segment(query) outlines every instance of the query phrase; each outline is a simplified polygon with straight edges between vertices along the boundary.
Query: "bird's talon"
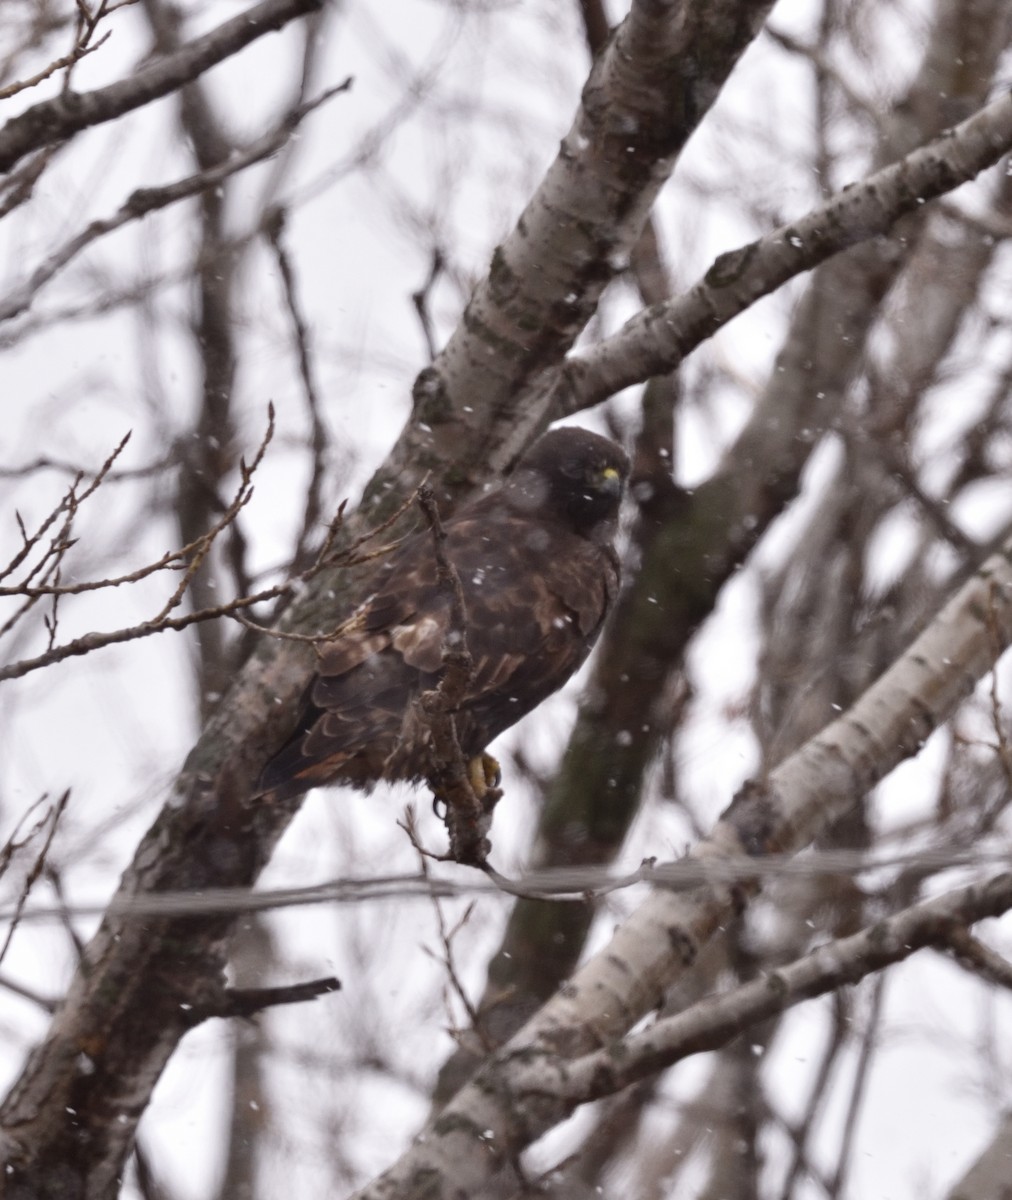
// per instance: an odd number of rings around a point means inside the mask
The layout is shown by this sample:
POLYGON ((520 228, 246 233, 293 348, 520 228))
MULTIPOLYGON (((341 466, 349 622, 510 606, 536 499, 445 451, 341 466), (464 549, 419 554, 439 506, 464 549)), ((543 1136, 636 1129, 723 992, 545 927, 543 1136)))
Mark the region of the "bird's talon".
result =
POLYGON ((497 790, 501 780, 501 769, 497 759, 485 752, 470 759, 468 763, 468 776, 471 787, 477 800, 481 803, 489 791, 497 790))
POLYGON ((496 789, 500 787, 502 780, 502 773, 500 764, 497 759, 487 753, 483 753, 482 758, 482 764, 486 783, 489 788, 496 789))

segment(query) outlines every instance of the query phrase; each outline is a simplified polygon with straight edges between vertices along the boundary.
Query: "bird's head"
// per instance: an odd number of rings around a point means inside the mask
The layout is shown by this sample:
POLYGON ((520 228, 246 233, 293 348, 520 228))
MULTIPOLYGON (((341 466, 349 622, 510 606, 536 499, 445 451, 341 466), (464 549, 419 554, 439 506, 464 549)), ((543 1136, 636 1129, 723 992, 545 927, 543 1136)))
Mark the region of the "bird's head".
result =
POLYGON ((562 521, 576 531, 588 535, 602 527, 609 538, 615 523, 630 467, 626 454, 615 442, 581 428, 565 427, 545 433, 530 449, 518 463, 507 484, 507 492, 514 504, 529 511, 537 510, 562 521))

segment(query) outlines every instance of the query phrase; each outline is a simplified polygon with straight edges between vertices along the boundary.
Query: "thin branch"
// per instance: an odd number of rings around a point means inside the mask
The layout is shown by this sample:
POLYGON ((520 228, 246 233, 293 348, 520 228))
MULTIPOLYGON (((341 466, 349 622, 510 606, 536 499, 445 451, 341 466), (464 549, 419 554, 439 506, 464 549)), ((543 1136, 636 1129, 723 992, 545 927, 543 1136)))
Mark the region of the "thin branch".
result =
POLYGON ((793 1148, 790 1165, 785 1176, 779 1200, 791 1200, 799 1176, 813 1173, 813 1165, 810 1150, 810 1139, 817 1120, 828 1098, 830 1077, 851 1032, 851 1022, 846 994, 838 991, 834 997, 833 1023, 830 1035, 816 1070, 808 1101, 802 1119, 789 1122, 784 1118, 780 1119, 791 1140, 793 1148))
POLYGON ((436 357, 438 350, 429 304, 431 293, 445 267, 445 258, 441 249, 437 245, 432 251, 429 273, 421 287, 411 294, 411 300, 419 319, 428 355, 428 361, 432 362, 436 357))
MULTIPOLYGON (((108 914, 139 918, 251 913, 322 904, 360 904, 395 898, 401 900, 463 897, 477 895, 518 895, 569 904, 597 899, 644 884, 668 891, 687 893, 700 886, 731 887, 759 878, 776 879, 876 873, 898 866, 917 866, 929 872, 968 866, 980 870, 987 866, 1012 867, 1012 849, 992 850, 942 851, 868 857, 858 852, 832 851, 795 858, 773 855, 751 862, 685 859, 665 864, 648 863, 620 877, 600 867, 557 868, 529 873, 511 882, 489 870, 466 879, 448 879, 416 874, 341 878, 296 888, 263 889, 235 888, 205 889, 200 892, 172 891, 127 896, 112 902, 81 902, 25 908, 21 923, 108 914)), ((0 921, 11 919, 12 911, 0 909, 0 921)))
MULTIPOLYGON (((59 647, 54 645, 56 629, 55 614, 48 620, 49 645, 44 654, 7 666, 0 674, 4 678, 14 678, 66 657, 83 654, 114 641, 124 641, 172 627, 169 613, 180 604, 197 570, 220 533, 230 525, 252 496, 252 476, 262 460, 274 431, 274 406, 269 404, 267 430, 251 465, 240 462, 241 480, 234 499, 218 522, 185 550, 186 561, 178 560, 183 573, 180 582, 160 612, 153 619, 127 630, 119 630, 109 634, 91 634, 59 647)), ((21 583, 0 592, 9 596, 27 596, 26 602, 0 631, 6 633, 41 596, 49 594, 55 600, 62 592, 57 569, 73 543, 70 539, 70 528, 80 504, 95 492, 128 439, 129 433, 109 457, 92 482, 79 498, 77 494, 78 479, 70 487, 65 497, 32 538, 23 535, 24 545, 5 575, 22 562, 60 511, 65 511, 67 515, 63 525, 54 537, 41 560, 21 583), (44 577, 43 588, 33 588, 29 582, 49 559, 53 560, 44 577), (50 575, 58 581, 52 585, 47 582, 50 575)), ((141 577, 163 567, 164 561, 141 569, 141 577)), ((240 606, 253 602, 248 596, 229 604, 240 606)), ((200 610, 203 620, 209 619, 206 609, 200 610)), ((186 623, 193 624, 195 614, 191 613, 186 623)), ((220 611, 212 610, 215 615, 227 615, 220 611)), ((95 590, 84 585, 81 590, 95 590)))
MULTIPOLYGON (((181 628, 259 602, 254 597, 241 597, 226 604, 198 611, 181 618, 170 618, 168 614, 181 603, 194 574, 221 532, 229 526, 252 496, 252 477, 262 460, 274 431, 274 406, 269 404, 267 429, 251 465, 240 462, 241 480, 234 499, 217 523, 192 544, 133 574, 138 579, 164 568, 170 559, 182 569, 181 581, 160 612, 152 619, 134 627, 103 634, 90 634, 60 646, 54 646, 55 624, 50 624, 50 645, 43 654, 10 665, 0 670, 0 679, 15 678, 70 656, 79 656, 105 645, 130 640, 172 628, 181 628)), ((27 602, 4 627, 3 633, 42 595, 62 595, 62 585, 45 583, 42 588, 33 588, 29 582, 47 560, 55 556, 55 568, 72 544, 69 538, 70 525, 81 503, 95 492, 128 439, 129 433, 114 451, 81 496, 77 495, 78 479, 72 484, 65 497, 31 538, 23 533, 24 546, 3 574, 8 574, 25 559, 61 511, 68 513, 64 524, 52 540, 40 563, 30 572, 27 580, 0 593, 12 596, 27 595, 27 602)), ((99 581, 98 586, 115 586, 125 580, 99 581)), ((95 585, 73 585, 83 590, 95 590, 95 585)))
POLYGON ((99 49, 111 35, 111 31, 107 31, 95 44, 82 46, 77 45, 65 55, 55 60, 34 75, 24 80, 16 81, 0 89, 0 101, 8 99, 15 95, 38 85, 60 70, 73 65, 87 55, 99 49))
POLYGON ((69 904, 67 900, 61 872, 54 864, 46 863, 44 870, 44 875, 55 896, 58 903, 66 910, 66 914, 61 920, 74 952, 75 961, 79 964, 83 960, 85 951, 85 943, 74 927, 69 904))
POLYGON ((7 870, 15 854, 26 846, 37 834, 46 822, 48 814, 43 814, 29 830, 19 839, 20 832, 35 812, 45 803, 47 797, 45 793, 32 803, 17 821, 14 829, 0 850, 0 876, 7 870))
POLYGON ((803 42, 786 31, 767 24, 764 33, 789 53, 802 57, 810 61, 824 77, 830 79, 846 100, 851 112, 860 114, 871 121, 877 126, 881 124, 882 118, 881 110, 868 98, 864 96, 855 89, 846 75, 839 70, 822 48, 817 45, 803 42))
POLYGON ((19 168, 0 181, 0 220, 11 212, 29 200, 33 194, 35 185, 60 148, 59 143, 46 148, 32 157, 19 168))
POLYGON ((990 983, 1012 991, 1012 963, 973 936, 964 926, 954 925, 944 931, 944 944, 959 965, 976 974, 990 983))
POLYGON ((52 253, 0 306, 0 322, 14 319, 28 308, 41 288, 62 268, 84 249, 105 235, 151 213, 220 185, 225 179, 269 157, 280 149, 305 117, 332 97, 349 89, 352 82, 349 78, 284 116, 276 127, 217 165, 163 186, 136 189, 112 216, 94 221, 52 253))
POLYGON ((93 38, 104 19, 120 8, 136 3, 136 0, 118 0, 117 4, 109 0, 99 0, 93 10, 85 0, 76 0, 77 14, 74 47, 65 64, 65 72, 62 84, 62 94, 66 95, 70 93, 73 70, 81 59, 106 42, 111 35, 111 31, 102 36, 97 42, 93 42, 93 38))
POLYGON ((7 121, 0 131, 0 173, 7 172, 27 153, 71 137, 89 127, 115 119, 172 92, 267 33, 279 29, 292 20, 322 7, 322 0, 264 0, 251 8, 183 46, 178 52, 159 57, 116 83, 85 93, 69 92, 38 104, 7 121))
MULTIPOLYGON (((479 1012, 470 998, 460 976, 453 944, 455 937, 471 918, 476 901, 472 901, 452 929, 448 927, 440 896, 432 895, 431 900, 442 949, 441 963, 446 973, 450 988, 462 1007, 470 1024, 470 1030, 480 1041, 487 1053, 493 1053, 495 1046, 485 1028, 479 1012)), ((416 824, 414 808, 408 808, 402 826, 406 831, 418 855, 420 872, 423 878, 430 879, 430 862, 433 856, 422 847, 416 824)), ((460 1040, 458 1032, 453 1029, 452 1033, 456 1040, 460 1040)))
MULTIPOLYGON (((227 617, 233 617, 241 610, 272 599, 293 589, 296 585, 294 581, 249 596, 236 598, 223 604, 198 610, 179 617, 162 617, 118 630, 88 633, 51 650, 0 669, 0 682, 21 677, 72 657, 80 657, 109 646, 128 642, 164 632, 181 631, 201 622, 227 617)), ((309 640, 319 641, 318 637, 309 640)))
MULTIPOLYGON (((292 326, 293 338, 310 426, 311 469, 302 528, 296 542, 292 563, 296 571, 301 569, 309 541, 319 521, 322 508, 321 496, 328 439, 310 351, 308 324, 300 305, 294 270, 283 241, 286 212, 282 206, 276 206, 264 215, 263 229, 274 253, 282 280, 286 303, 292 326)), ((350 86, 350 79, 345 81, 345 87, 350 86)))
POLYGON ((24 881, 10 919, 6 935, 0 949, 0 962, 2 962, 9 948, 32 887, 43 871, 49 851, 61 817, 66 807, 70 794, 67 789, 36 826, 32 833, 36 832, 48 823, 46 835, 33 864, 24 881))
POLYGON ((164 632, 183 630, 200 623, 221 618, 234 619, 252 632, 275 638, 317 645, 340 636, 356 618, 355 613, 334 628, 310 634, 289 633, 258 624, 243 614, 256 605, 291 594, 323 570, 336 565, 351 568, 387 554, 398 544, 385 544, 368 552, 360 548, 387 528, 413 503, 413 496, 379 525, 358 536, 347 548, 336 552, 332 546, 342 522, 343 503, 328 530, 328 534, 315 562, 299 575, 280 584, 212 606, 208 606, 177 617, 168 615, 181 601, 196 565, 205 558, 215 538, 224 530, 252 497, 251 478, 261 459, 273 426, 273 406, 269 406, 270 427, 251 467, 241 464, 243 478, 234 500, 220 520, 197 541, 123 577, 66 586, 45 584, 35 587, 21 586, 0 591, 0 595, 28 595, 30 604, 40 597, 73 594, 137 581, 163 569, 184 569, 184 579, 156 617, 126 628, 105 632, 92 632, 37 655, 0 668, 0 681, 21 677, 71 657, 79 657, 100 649, 164 632))
POLYGON ((219 535, 233 525, 242 509, 249 503, 253 495, 253 477, 264 457, 274 434, 275 418, 273 403, 268 403, 268 426, 252 462, 248 466, 243 458, 239 460, 240 482, 233 499, 217 522, 193 544, 194 548, 175 591, 155 618, 156 622, 164 619, 174 608, 178 607, 219 535))
POLYGON ((113 464, 125 448, 131 437, 132 432, 128 431, 95 474, 84 493, 78 497, 76 489, 84 477, 81 473, 73 481, 62 499, 44 520, 33 535, 27 535, 19 515, 15 514, 22 532, 22 547, 0 572, 0 579, 6 578, 21 565, 62 513, 75 510, 101 486, 113 464))
POLYGON ((28 987, 23 984, 4 975, 0 975, 0 988, 36 1005, 45 1011, 51 1013, 57 1010, 61 1002, 61 998, 48 997, 28 987))
POLYGON ((886 982, 886 975, 878 974, 873 985, 871 1008, 866 1029, 861 1041, 857 1065, 849 1099, 837 1156, 837 1167, 830 1180, 830 1196, 835 1198, 843 1195, 848 1172, 853 1164, 853 1144, 862 1102, 866 1094, 873 1053, 875 1048, 880 1026, 886 982))
MULTIPOLYGON (((28 462, 15 466, 0 466, 0 478, 13 479, 26 478, 43 471, 49 470, 76 477, 85 477, 90 473, 78 464, 42 455, 28 462)), ((165 471, 176 465, 175 456, 168 455, 144 466, 108 472, 104 479, 106 483, 130 481, 146 478, 165 471)))

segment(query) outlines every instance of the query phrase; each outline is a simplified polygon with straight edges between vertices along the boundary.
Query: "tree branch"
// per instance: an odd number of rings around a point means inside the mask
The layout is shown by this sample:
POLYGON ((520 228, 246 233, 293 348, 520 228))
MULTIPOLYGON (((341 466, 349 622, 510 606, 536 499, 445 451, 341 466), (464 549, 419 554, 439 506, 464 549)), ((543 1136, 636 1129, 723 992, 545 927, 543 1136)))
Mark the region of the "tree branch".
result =
POLYGON ((689 352, 765 295, 844 250, 888 231, 896 221, 997 163, 1012 147, 1012 95, 1007 92, 953 129, 860 182, 848 186, 822 206, 754 242, 719 256, 701 281, 678 299, 643 309, 616 334, 567 362, 552 393, 554 417, 570 414, 592 406, 627 386, 673 370, 689 352))
POLYGON ((473 396, 483 396, 481 412, 495 419, 480 443, 485 458, 501 469, 550 418, 546 383, 587 323, 609 281, 625 271, 648 214, 688 138, 710 108, 733 67, 757 33, 771 5, 767 0, 686 0, 678 5, 638 0, 593 67, 571 129, 562 140, 559 153, 510 235, 494 252, 488 275, 475 289, 461 321, 436 361, 419 376, 414 388, 415 418, 431 427, 422 452, 459 460, 462 436, 470 437, 476 418, 471 412, 473 396))
POLYGON ((336 977, 326 977, 297 984, 260 988, 225 988, 218 997, 205 1001, 202 1005, 191 1010, 190 1015, 194 1025, 211 1018, 250 1018, 271 1007, 305 1002, 339 991, 342 985, 336 977))
POLYGON ((0 322, 12 319, 26 310, 32 303, 37 293, 55 274, 84 249, 105 235, 153 212, 217 186, 231 176, 271 156, 282 147, 306 115, 337 94, 348 90, 352 82, 348 79, 285 116, 277 126, 218 165, 163 186, 136 189, 113 215, 93 222, 50 254, 21 285, 12 291, 0 305, 0 322))
POLYGON ((55 98, 41 102, 7 121, 0 131, 0 172, 7 172, 28 153, 74 136, 85 128, 109 121, 170 93, 267 33, 280 29, 288 22, 321 7, 324 0, 263 0, 246 11, 182 47, 178 52, 156 59, 121 81, 87 93, 66 92, 55 98))
POLYGON ((906 909, 851 936, 830 941, 803 958, 720 995, 710 995, 676 1016, 660 1019, 647 1030, 625 1038, 619 1043, 568 1062, 546 1060, 520 1066, 510 1081, 517 1094, 547 1095, 577 1105, 608 1095, 692 1055, 723 1046, 737 1034, 804 1001, 856 982, 927 947, 949 948, 953 934, 981 920, 1002 915, 1012 906, 1012 874, 1004 873, 982 884, 973 884, 906 909))

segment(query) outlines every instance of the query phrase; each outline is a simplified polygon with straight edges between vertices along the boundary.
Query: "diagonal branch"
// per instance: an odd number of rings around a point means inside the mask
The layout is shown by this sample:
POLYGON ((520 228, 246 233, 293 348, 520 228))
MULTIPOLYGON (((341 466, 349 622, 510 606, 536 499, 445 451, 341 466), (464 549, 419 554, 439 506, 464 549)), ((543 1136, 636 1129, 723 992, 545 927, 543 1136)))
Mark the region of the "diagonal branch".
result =
POLYGON ((1012 966, 1006 958, 971 935, 966 926, 968 922, 961 925, 952 925, 945 932, 944 945, 951 953, 957 962, 967 970, 974 972, 989 983, 1007 989, 1012 989, 1012 966))
MULTIPOLYGON (((970 885, 906 909, 853 935, 832 941, 786 966, 764 973, 760 978, 716 996, 710 995, 683 1012, 660 1020, 644 1031, 558 1067, 543 1063, 519 1070, 513 1082, 517 1092, 545 1094, 579 1104, 606 1096, 690 1056, 719 1047, 744 1030, 797 1004, 860 980, 927 947, 948 948, 956 937, 963 946, 967 940, 966 927, 986 918, 1000 916, 1012 907, 1012 874, 1006 872, 984 883, 970 885)), ((995 952, 982 947, 988 957, 995 952)))
POLYGON ((0 851, 0 863, 5 865, 5 861, 15 849, 22 849, 31 838, 49 824, 34 862, 21 886, 19 895, 7 925, 7 929, 0 947, 0 963, 4 958, 9 948, 32 887, 44 870, 49 852, 61 818, 69 801, 70 791, 66 790, 56 802, 43 816, 20 845, 14 842, 13 835, 0 851))
POLYGON ((275 154, 288 140, 305 116, 337 94, 348 90, 352 81, 348 79, 286 115, 277 126, 219 164, 163 186, 136 189, 111 216, 93 221, 49 255, 20 286, 11 292, 0 305, 0 322, 15 318, 30 306, 39 290, 60 270, 84 249, 110 232, 160 209, 219 185, 227 178, 275 154))
POLYGON ((772 4, 767 0, 682 0, 681 4, 637 0, 592 68, 572 126, 561 142, 559 153, 513 230, 493 254, 488 275, 475 289, 460 323, 436 361, 420 375, 414 387, 415 417, 432 428, 427 447, 438 447, 448 457, 459 457, 462 436, 474 427, 473 396, 482 396, 482 412, 495 416, 494 426, 479 444, 497 468, 510 461, 548 420, 548 396, 544 386, 591 317, 609 281, 624 272, 655 200, 689 138, 716 99, 729 74, 759 30, 772 4))
POLYGON ((899 218, 968 181, 997 162, 1012 149, 1012 93, 1007 92, 967 120, 894 163, 837 193, 831 200, 756 241, 718 257, 700 282, 679 298, 643 309, 615 334, 566 364, 553 391, 554 416, 567 415, 594 405, 625 387, 674 370, 688 353, 763 296, 846 249, 889 231, 899 218))
POLYGON ((324 0, 264 0, 180 48, 179 52, 157 58, 120 81, 87 93, 68 92, 37 104, 7 122, 0 130, 0 172, 7 172, 26 154, 72 137, 86 128, 109 121, 170 93, 265 34, 279 29, 292 20, 321 7, 324 0))

